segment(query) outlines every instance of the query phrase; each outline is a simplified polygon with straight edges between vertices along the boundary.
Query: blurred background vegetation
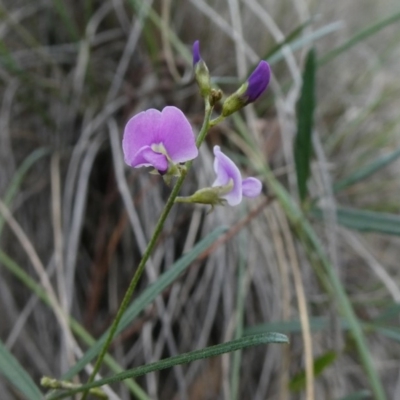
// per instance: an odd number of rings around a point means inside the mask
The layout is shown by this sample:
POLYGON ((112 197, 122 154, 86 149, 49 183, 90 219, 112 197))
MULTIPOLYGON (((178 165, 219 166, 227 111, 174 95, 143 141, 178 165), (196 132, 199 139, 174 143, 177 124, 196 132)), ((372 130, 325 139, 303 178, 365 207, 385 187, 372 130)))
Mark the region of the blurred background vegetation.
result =
MULTIPOLYGON (((37 384, 42 375, 61 376, 89 346, 89 342, 75 330, 71 341, 59 313, 70 315, 96 339, 110 325, 170 190, 158 176, 124 167, 121 149, 122 131, 129 117, 145 109, 175 105, 183 110, 197 132, 205 112, 192 75, 191 44, 198 39, 214 81, 227 93, 234 91, 261 59, 269 60, 274 75, 269 90, 258 102, 211 131, 183 189, 184 196, 213 182, 212 145, 224 144, 227 154, 241 164, 245 175, 263 177, 254 149, 298 202, 293 146, 298 129, 298 105, 306 56, 312 46, 316 51, 314 128, 312 138, 311 172, 303 209, 322 242, 366 336, 374 366, 389 399, 400 399, 400 277, 399 273, 400 197, 400 77, 400 9, 397 1, 223 0, 81 0, 0 1, 0 247, 0 337, 6 354, 12 353, 37 384)), ((152 303, 145 308, 117 338, 111 352, 120 366, 128 368, 235 338, 250 332, 270 330, 289 334, 291 346, 269 345, 144 376, 137 381, 147 395, 133 395, 131 386, 115 384, 109 398, 194 399, 302 399, 311 395, 305 377, 307 353, 314 361, 314 399, 372 399, 369 379, 335 299, 337 294, 322 285, 308 250, 295 236, 282 207, 266 184, 263 198, 245 201, 237 208, 219 207, 209 215, 206 208, 177 205, 173 210, 137 293, 143 289, 217 226, 226 225, 229 230, 152 303)), ((1 399, 24 398, 17 388, 0 375, 1 399)))

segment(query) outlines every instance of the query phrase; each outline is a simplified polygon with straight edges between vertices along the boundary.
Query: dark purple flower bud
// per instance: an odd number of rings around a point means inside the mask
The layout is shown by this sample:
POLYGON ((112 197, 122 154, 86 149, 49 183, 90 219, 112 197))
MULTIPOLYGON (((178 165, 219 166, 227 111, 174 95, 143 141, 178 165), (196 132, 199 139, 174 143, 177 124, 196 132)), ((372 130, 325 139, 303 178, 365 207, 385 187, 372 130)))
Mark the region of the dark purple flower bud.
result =
POLYGON ((205 98, 209 96, 211 89, 211 87, 209 71, 205 62, 201 57, 200 52, 200 45, 199 41, 195 41, 193 45, 193 64, 194 68, 195 78, 200 89, 201 96, 205 98))
POLYGON ((265 90, 269 84, 270 78, 271 73, 269 65, 266 61, 262 60, 250 76, 247 81, 248 85, 246 90, 242 97, 246 104, 253 102, 258 99, 265 90))
POLYGON ((194 42, 193 47, 193 66, 194 66, 201 60, 200 49, 200 44, 198 40, 194 42))
POLYGON ((262 60, 244 84, 234 93, 226 99, 223 105, 222 115, 225 117, 239 110, 248 104, 253 102, 258 99, 268 86, 270 79, 271 73, 269 65, 267 62, 262 60))

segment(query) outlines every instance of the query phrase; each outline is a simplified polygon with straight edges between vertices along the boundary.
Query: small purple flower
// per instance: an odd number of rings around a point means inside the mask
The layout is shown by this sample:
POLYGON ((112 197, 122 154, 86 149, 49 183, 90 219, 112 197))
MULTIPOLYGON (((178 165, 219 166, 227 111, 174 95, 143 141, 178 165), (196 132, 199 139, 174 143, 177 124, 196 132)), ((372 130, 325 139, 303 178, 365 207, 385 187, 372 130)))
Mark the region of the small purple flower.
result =
POLYGON ((200 44, 198 40, 196 41, 195 41, 192 48, 193 52, 193 66, 194 66, 201 60, 200 49, 200 44))
POLYGON ((250 76, 247 81, 248 86, 245 92, 242 97, 246 105, 257 100, 267 87, 269 83, 271 73, 269 64, 266 61, 262 60, 250 76))
POLYGON ((239 169, 231 159, 222 153, 219 146, 214 146, 214 153, 215 157, 214 164, 214 170, 218 176, 212 186, 226 186, 233 183, 233 189, 228 193, 221 196, 223 198, 232 206, 237 205, 241 202, 242 196, 251 197, 256 197, 261 193, 262 185, 258 179, 251 177, 243 180, 240 173, 239 169))
POLYGON ((136 115, 129 120, 125 128, 123 139, 123 150, 126 163, 132 167, 152 166, 162 174, 167 172, 170 163, 176 164, 185 162, 196 158, 198 154, 198 150, 195 143, 195 138, 190 124, 182 112, 178 108, 171 106, 166 106, 161 112, 155 109, 150 109, 136 115))

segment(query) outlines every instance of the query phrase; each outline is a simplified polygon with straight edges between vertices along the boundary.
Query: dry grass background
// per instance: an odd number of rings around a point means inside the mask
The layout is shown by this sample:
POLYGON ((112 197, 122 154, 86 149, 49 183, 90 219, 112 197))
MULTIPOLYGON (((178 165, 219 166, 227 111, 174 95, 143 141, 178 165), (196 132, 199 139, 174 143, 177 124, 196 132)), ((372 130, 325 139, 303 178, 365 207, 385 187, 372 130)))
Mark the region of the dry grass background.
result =
MULTIPOLYGON (((108 327, 154 227, 169 191, 159 177, 124 167, 121 151, 121 136, 126 119, 145 108, 176 105, 186 113, 196 131, 201 125, 203 109, 191 74, 190 45, 200 38, 203 56, 216 80, 229 92, 238 84, 232 77, 244 78, 259 58, 313 14, 318 18, 304 30, 304 36, 331 22, 342 21, 342 28, 314 42, 321 56, 358 31, 396 10, 396 2, 275 0, 108 1, 18 1, 0 2, 0 82, 0 195, 2 200, 19 167, 33 151, 41 151, 8 208, 16 221, 2 230, 1 248, 49 291, 54 290, 62 311, 72 315, 97 337, 108 327), (154 24, 154 12, 161 25, 154 24)), ((241 317, 246 327, 268 322, 298 319, 302 291, 311 317, 336 315, 334 303, 320 287, 301 248, 297 247, 283 212, 276 203, 262 198, 245 202, 237 208, 219 207, 210 215, 203 209, 178 204, 172 212, 138 289, 142 289, 216 226, 227 225, 233 233, 239 221, 247 221, 239 232, 218 245, 213 252, 198 261, 123 333, 112 350, 120 365, 130 367, 232 339, 241 317), (236 312, 240 290, 246 291, 243 316, 236 312)), ((377 156, 399 147, 399 31, 397 23, 348 51, 318 71, 318 100, 315 148, 311 193, 329 203, 400 213, 399 162, 334 197, 330 185, 377 156)), ((0 337, 36 381, 43 375, 60 376, 85 346, 68 338, 60 318, 2 266, 0 285, 0 337)), ((314 222, 360 317, 367 321, 378 315, 386 304, 400 301, 398 262, 399 237, 357 233, 338 226, 333 217, 326 223, 314 222)), ((307 47, 294 52, 286 51, 283 60, 273 66, 274 78, 267 96, 243 113, 247 134, 254 138, 295 197, 295 178, 291 151, 295 125, 295 106, 301 83, 301 71, 307 47)), ((304 368, 304 348, 300 327, 290 335, 291 347, 272 345, 243 351, 240 376, 240 399, 302 399, 304 394, 289 393, 286 382, 304 368)), ((138 381, 152 399, 231 399, 231 355, 147 375, 138 381)), ((336 361, 315 380, 315 399, 336 399, 369 386, 344 330, 332 325, 326 330, 311 333, 314 358, 332 349, 340 353, 336 361)), ((211 145, 222 142, 231 154, 250 155, 231 120, 212 130, 183 190, 186 194, 213 181, 211 145)), ((389 398, 400 399, 399 343, 374 334, 369 336, 369 344, 389 398)), ((1 399, 19 398, 0 376, 1 399)), ((118 385, 112 398, 130 399, 125 387, 118 385)), ((241 158, 246 173, 254 174, 250 164, 241 158)))

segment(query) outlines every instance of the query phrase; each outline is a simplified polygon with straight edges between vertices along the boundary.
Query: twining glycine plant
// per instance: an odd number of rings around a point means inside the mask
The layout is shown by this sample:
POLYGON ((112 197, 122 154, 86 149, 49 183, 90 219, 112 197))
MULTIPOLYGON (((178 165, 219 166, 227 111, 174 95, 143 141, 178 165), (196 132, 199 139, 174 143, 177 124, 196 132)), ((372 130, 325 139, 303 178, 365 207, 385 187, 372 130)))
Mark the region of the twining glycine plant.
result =
MULTIPOLYGON (((168 184, 173 176, 178 177, 189 167, 181 164, 192 160, 198 156, 198 147, 202 144, 209 128, 250 103, 255 101, 267 88, 270 78, 270 67, 266 61, 261 61, 257 67, 244 84, 224 101, 221 115, 215 120, 206 120, 202 130, 199 135, 196 143, 190 124, 180 109, 172 106, 167 106, 161 111, 150 109, 140 113, 130 119, 125 128, 123 140, 123 148, 126 163, 132 167, 152 167, 162 175, 168 184)), ((242 197, 257 197, 261 192, 262 186, 260 181, 255 178, 242 179, 239 169, 232 160, 223 153, 219 146, 214 146, 214 153, 215 157, 214 168, 217 177, 211 187, 200 189, 191 196, 187 197, 176 197, 174 202, 185 202, 215 205, 227 203, 232 206, 238 205, 242 201, 242 197)), ((222 96, 222 92, 211 87, 209 71, 200 54, 199 41, 193 44, 193 62, 196 80, 206 103, 206 109, 212 109, 214 105, 222 96)))
MULTIPOLYGON (((179 197, 178 195, 192 162, 199 154, 198 150, 204 141, 210 128, 219 123, 232 114, 258 99, 267 87, 270 79, 270 67, 266 61, 261 61, 247 80, 232 94, 223 101, 221 114, 212 120, 212 115, 215 104, 223 98, 221 90, 212 87, 208 68, 201 56, 199 41, 193 44, 193 64, 195 77, 205 104, 205 116, 201 129, 196 138, 191 125, 181 110, 173 106, 167 106, 162 111, 151 109, 141 112, 130 119, 125 128, 122 145, 125 161, 131 168, 152 167, 151 172, 161 175, 169 186, 175 180, 169 197, 158 221, 154 232, 139 264, 108 333, 88 381, 89 386, 94 387, 93 381, 101 365, 117 329, 147 262, 154 248, 170 210, 176 202, 208 204, 212 207, 219 205, 235 206, 241 203, 243 197, 256 197, 261 193, 262 185, 258 179, 251 177, 243 179, 238 166, 221 150, 220 146, 215 146, 213 150, 215 158, 214 162, 215 180, 209 187, 201 188, 189 197, 179 197)), ((42 384, 52 387, 53 381, 44 379, 42 384)), ((87 388, 82 398, 84 400, 88 393, 87 388)))

